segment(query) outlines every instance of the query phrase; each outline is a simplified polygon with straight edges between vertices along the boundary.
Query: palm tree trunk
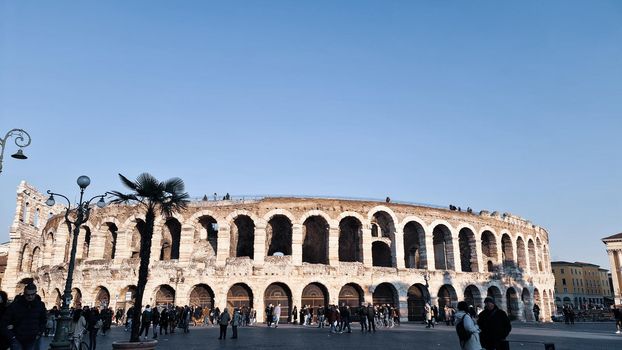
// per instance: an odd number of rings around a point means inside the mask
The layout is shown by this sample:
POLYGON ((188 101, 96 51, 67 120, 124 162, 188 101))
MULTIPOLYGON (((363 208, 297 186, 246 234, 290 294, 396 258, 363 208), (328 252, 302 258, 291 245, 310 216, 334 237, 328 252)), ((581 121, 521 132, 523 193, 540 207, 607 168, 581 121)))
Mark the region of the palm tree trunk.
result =
POLYGON ((145 230, 141 234, 140 261, 136 295, 135 303, 134 305, 133 320, 131 332, 130 342, 140 342, 140 337, 139 333, 141 325, 140 319, 142 307, 142 301, 145 287, 147 282, 150 257, 150 253, 155 220, 155 213, 153 208, 149 207, 146 213, 145 230))

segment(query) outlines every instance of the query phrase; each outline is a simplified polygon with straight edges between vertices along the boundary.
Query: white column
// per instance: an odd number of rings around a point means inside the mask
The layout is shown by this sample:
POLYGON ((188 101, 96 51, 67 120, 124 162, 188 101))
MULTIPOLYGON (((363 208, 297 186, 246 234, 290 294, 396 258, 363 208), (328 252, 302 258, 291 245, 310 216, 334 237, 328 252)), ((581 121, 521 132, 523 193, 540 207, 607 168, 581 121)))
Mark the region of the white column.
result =
POLYGON ((254 251, 253 255, 254 265, 263 265, 265 260, 266 250, 266 230, 265 226, 256 226, 254 234, 254 251))
POLYGON ((292 233, 292 262, 294 266, 298 266, 302 265, 302 245, 303 241, 302 236, 302 224, 293 224, 292 233))

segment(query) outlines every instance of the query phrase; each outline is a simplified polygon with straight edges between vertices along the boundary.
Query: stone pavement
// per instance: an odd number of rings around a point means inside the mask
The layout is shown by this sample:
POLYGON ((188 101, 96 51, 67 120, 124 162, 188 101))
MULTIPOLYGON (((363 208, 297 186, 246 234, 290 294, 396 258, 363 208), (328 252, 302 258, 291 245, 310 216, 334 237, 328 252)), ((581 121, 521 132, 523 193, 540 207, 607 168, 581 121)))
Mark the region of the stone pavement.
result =
MULTIPOLYGON (((314 350, 331 349, 380 349, 384 350, 395 349, 459 349, 457 337, 454 327, 450 327, 440 324, 433 329, 427 329, 421 324, 405 323, 398 327, 391 329, 381 329, 371 334, 361 334, 357 323, 350 334, 330 334, 327 327, 323 329, 290 325, 281 325, 278 329, 268 328, 264 325, 252 327, 240 327, 238 339, 218 340, 218 327, 191 327, 190 334, 176 333, 172 335, 163 335, 159 337, 158 350, 233 349, 310 349, 314 350)), ((588 323, 569 326, 562 324, 533 324, 513 323, 513 330, 509 338, 511 342, 511 349, 531 350, 544 349, 544 342, 554 343, 557 350, 618 350, 622 349, 622 335, 613 334, 616 326, 612 323, 588 323)), ((99 335, 97 349, 110 350, 112 341, 129 339, 129 333, 123 331, 123 327, 113 327, 112 332, 105 336, 99 335)), ((43 349, 47 349, 51 338, 44 338, 43 349)), ((227 336, 232 336, 230 327, 227 336)))

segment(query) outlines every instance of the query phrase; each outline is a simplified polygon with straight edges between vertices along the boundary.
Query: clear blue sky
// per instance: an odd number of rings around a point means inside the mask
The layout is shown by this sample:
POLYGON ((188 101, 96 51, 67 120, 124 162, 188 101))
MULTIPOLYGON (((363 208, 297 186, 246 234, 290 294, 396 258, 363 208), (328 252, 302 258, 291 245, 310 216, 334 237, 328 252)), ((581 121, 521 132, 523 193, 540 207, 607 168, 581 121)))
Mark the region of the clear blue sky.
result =
POLYGON ((549 229, 553 259, 589 261, 610 268, 601 238, 622 231, 622 136, 622 2, 618 1, 110 1, 0 1, 0 134, 16 126, 28 130, 33 138, 27 162, 11 159, 16 145, 8 145, 0 182, 0 240, 8 240, 8 228, 15 212, 15 188, 23 178, 42 191, 50 189, 76 197, 76 177, 87 173, 92 179, 89 195, 121 188, 117 172, 133 178, 145 170, 162 179, 178 176, 185 180, 189 194, 199 197, 205 193, 330 195, 395 199, 512 212, 549 229))

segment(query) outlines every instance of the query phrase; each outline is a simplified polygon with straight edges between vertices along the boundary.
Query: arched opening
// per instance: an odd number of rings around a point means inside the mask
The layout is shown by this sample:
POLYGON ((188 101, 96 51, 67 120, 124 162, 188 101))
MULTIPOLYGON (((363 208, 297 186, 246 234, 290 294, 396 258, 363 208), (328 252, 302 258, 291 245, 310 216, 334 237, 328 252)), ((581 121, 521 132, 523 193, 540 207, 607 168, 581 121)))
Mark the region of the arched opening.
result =
POLYGON ((139 258, 140 253, 141 239, 141 232, 144 232, 145 228, 145 221, 138 219, 135 226, 132 231, 131 246, 131 253, 130 258, 139 258))
POLYGON ((542 257, 543 257, 542 250, 542 245, 539 237, 537 237, 536 240, 536 250, 537 260, 538 272, 543 272, 543 268, 542 257))
POLYGON ((385 242, 381 241, 376 241, 372 243, 372 262, 373 266, 386 267, 392 267, 391 262, 391 250, 385 242))
POLYGON ((60 290, 57 288, 55 288, 53 292, 53 294, 55 297, 54 305, 58 308, 61 308, 62 304, 62 296, 60 290))
POLYGON ((459 245, 461 261, 461 271, 466 272, 478 272, 478 266, 476 250, 476 242, 474 233, 470 229, 466 228, 462 228, 459 233, 459 245))
POLYGON ((163 305, 162 306, 174 305, 175 301, 176 291, 169 285, 164 284, 157 287, 154 300, 155 300, 154 305, 157 306, 163 305))
POLYGON ((105 233, 104 252, 104 259, 107 259, 111 260, 115 258, 116 250, 117 239, 118 227, 114 223, 108 222, 106 224, 107 228, 107 232, 105 233))
POLYGON ((28 244, 25 244, 22 249, 19 260, 19 271, 29 271, 29 267, 31 266, 31 262, 30 247, 28 244))
POLYGON ((490 286, 487 290, 487 297, 492 297, 495 302, 495 304, 499 306, 502 300, 502 294, 499 288, 495 286, 490 286))
POLYGON ((524 270, 527 266, 526 260, 525 245, 524 240, 520 237, 518 237, 516 242, 517 250, 517 264, 519 269, 524 270))
POLYGON ((291 307, 292 299, 291 292, 288 286, 282 283, 277 282, 269 285, 266 290, 264 296, 264 305, 266 306, 271 304, 275 307, 280 304, 281 306, 280 319, 284 321, 290 322, 291 307))
POLYGON ((364 294, 362 288, 358 284, 352 283, 348 283, 342 287, 339 293, 338 300, 338 305, 346 305, 350 307, 352 313, 359 308, 364 301, 364 294))
POLYGON ((33 249, 32 258, 30 261, 30 265, 27 270, 34 273, 41 264, 41 250, 38 246, 33 249))
POLYGON ((386 238, 390 239, 390 253, 391 261, 390 266, 395 266, 395 235, 396 231, 395 224, 390 214, 384 211, 379 211, 374 213, 371 220, 372 228, 374 224, 377 225, 379 237, 386 238))
POLYGON ((48 232, 45 239, 44 244, 44 249, 43 264, 51 264, 52 258, 55 254, 54 244, 55 242, 54 238, 54 233, 52 232, 48 232))
POLYGON ((194 242, 198 245, 200 249, 206 252, 208 257, 216 256, 217 252, 218 234, 218 225, 216 220, 212 217, 207 215, 199 218, 198 223, 199 221, 198 229, 195 233, 194 242))
POLYGON ((116 309, 121 309, 125 311, 132 305, 134 304, 136 291, 136 286, 130 285, 122 289, 119 294, 119 299, 116 303, 116 309))
POLYGON ((232 286, 229 290, 227 294, 227 307, 231 310, 237 307, 237 308, 241 309, 245 307, 249 309, 253 307, 253 302, 252 304, 253 296, 252 291, 249 286, 243 283, 239 283, 232 286))
POLYGON ((473 285, 468 285, 470 286, 467 286, 464 292, 464 299, 467 303, 469 306, 478 307, 483 307, 483 302, 479 288, 473 285))
POLYGON ((181 224, 177 219, 173 218, 169 218, 165 223, 162 233, 161 251, 160 256, 160 260, 172 260, 179 259, 179 253, 181 234, 181 224))
POLYGON ((274 253, 279 252, 285 255, 292 255, 292 235, 293 227, 289 218, 284 215, 274 215, 268 222, 266 229, 266 246, 268 249, 268 256, 272 256, 274 253))
POLYGON ((435 270, 454 270, 453 251, 453 246, 451 233, 449 229, 444 225, 437 225, 433 231, 433 243, 435 259, 435 270))
POLYGON ((82 294, 81 290, 77 288, 73 288, 72 291, 72 307, 75 308, 81 308, 82 306, 82 294))
POLYGON ((506 308, 508 316, 511 320, 517 320, 519 317, 519 302, 518 295, 516 291, 513 287, 509 287, 506 292, 506 308))
POLYGON ((529 291, 527 288, 523 288, 521 295, 521 301, 523 304, 523 314, 524 320, 529 321, 533 321, 535 320, 534 315, 532 311, 533 307, 533 300, 529 291))
POLYGON ((537 271, 537 264, 535 246, 533 240, 529 239, 528 243, 529 265, 532 273, 536 273, 537 271))
POLYGON ((446 284, 440 287, 437 297, 438 297, 438 306, 439 310, 444 310, 445 306, 452 307, 456 307, 458 302, 457 295, 455 289, 450 285, 446 284))
POLYGON ((230 253, 232 257, 249 257, 250 259, 254 259, 254 237, 255 225, 253 220, 248 216, 244 215, 240 215, 235 218, 231 227, 231 249, 230 253))
POLYGON ((204 284, 198 284, 193 287, 189 299, 190 305, 195 307, 199 306, 203 309, 212 309, 214 304, 214 293, 208 285, 204 284))
POLYGON ((371 226, 371 236, 374 237, 378 237, 379 233, 379 227, 377 223, 373 223, 372 221, 371 226))
POLYGON ((408 321, 420 321, 424 320, 425 316, 425 304, 430 300, 429 291, 424 285, 420 284, 415 284, 410 286, 407 293, 408 313, 408 321))
POLYGON ((408 268, 427 269, 425 249, 425 231, 419 222, 410 221, 404 227, 404 249, 405 267, 408 268))
POLYGON ((362 224, 357 218, 348 216, 342 219, 339 224, 339 261, 350 262, 363 262, 362 245, 362 224))
POLYGON ((110 294, 107 288, 106 288, 102 286, 98 286, 96 290, 95 302, 95 306, 100 308, 101 309, 106 308, 109 306, 110 302, 110 294))
POLYGON ((87 259, 89 256, 90 245, 91 241, 91 237, 92 237, 90 228, 87 226, 82 226, 83 233, 84 237, 82 253, 82 259, 87 259))
POLYGON ((301 299, 302 305, 309 305, 315 309, 321 306, 327 306, 329 298, 328 297, 328 292, 325 286, 319 283, 311 283, 304 287, 301 299))
POLYGON ((39 227, 39 220, 40 212, 39 208, 37 208, 34 213, 33 224, 34 227, 37 228, 39 227))
POLYGON ((398 294, 396 288, 391 284, 386 282, 380 284, 374 289, 373 296, 373 305, 380 305, 399 306, 398 298, 398 294))
POLYGON ((326 264, 328 263, 328 247, 329 225, 323 217, 319 216, 311 216, 304 221, 303 226, 303 262, 326 264))
POLYGON ((495 272, 496 270, 495 266, 498 262, 497 249, 497 245, 495 237, 491 231, 486 230, 482 233, 481 237, 482 259, 487 266, 488 272, 495 272))
POLYGON ((503 234, 501 242, 502 242, 503 265, 507 269, 511 269, 516 266, 515 262, 513 249, 512 244, 512 240, 508 234, 503 234))

